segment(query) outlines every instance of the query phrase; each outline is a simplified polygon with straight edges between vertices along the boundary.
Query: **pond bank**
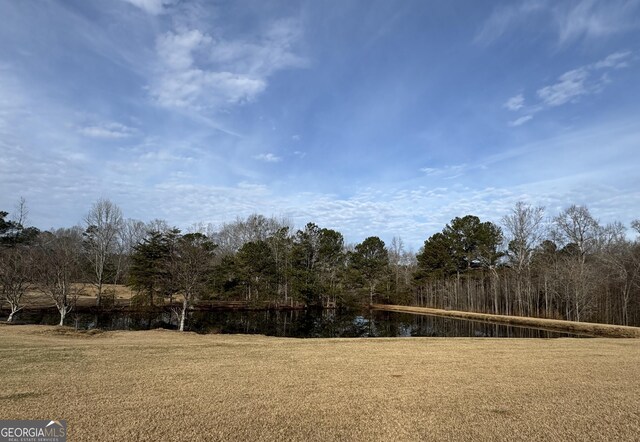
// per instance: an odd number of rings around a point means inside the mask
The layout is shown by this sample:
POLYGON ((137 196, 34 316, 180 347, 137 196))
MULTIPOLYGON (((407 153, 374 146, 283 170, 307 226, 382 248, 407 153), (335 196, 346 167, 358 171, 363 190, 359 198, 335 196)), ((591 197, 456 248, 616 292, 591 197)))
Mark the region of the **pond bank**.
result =
POLYGON ((538 318, 489 314, 450 310, 446 310, 422 307, 381 304, 371 304, 373 309, 385 311, 408 313, 420 315, 440 316, 470 320, 513 325, 532 328, 537 328, 554 331, 603 337, 636 338, 640 338, 640 327, 635 327, 616 325, 538 318))
MULTIPOLYGON (((235 334, 261 334, 270 336, 308 338, 363 337, 471 337, 538 338, 576 337, 570 334, 498 324, 435 316, 427 316, 363 309, 323 309, 287 310, 261 309, 257 310, 219 308, 215 309, 190 311, 187 318, 187 330, 203 334, 212 333, 235 334)), ((139 311, 119 310, 75 310, 69 315, 66 323, 78 329, 127 330, 146 330, 158 328, 177 329, 179 316, 169 308, 139 311)), ((18 314, 16 321, 21 324, 56 325, 59 320, 59 314, 55 309, 45 310, 28 310, 18 314)))

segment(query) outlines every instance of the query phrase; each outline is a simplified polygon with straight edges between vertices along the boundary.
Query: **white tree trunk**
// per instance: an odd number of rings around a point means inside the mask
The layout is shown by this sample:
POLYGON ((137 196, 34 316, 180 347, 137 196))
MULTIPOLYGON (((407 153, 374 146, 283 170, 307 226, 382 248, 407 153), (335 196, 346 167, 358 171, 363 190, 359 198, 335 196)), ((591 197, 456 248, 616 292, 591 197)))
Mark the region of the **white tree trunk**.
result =
POLYGON ((102 297, 102 288, 103 284, 102 281, 102 277, 101 275, 99 281, 97 285, 96 305, 98 307, 102 306, 101 305, 102 297))
POLYGON ((17 303, 11 302, 10 303, 11 311, 8 318, 6 322, 9 323, 11 323, 16 313, 22 309, 17 303))
POLYGON ((188 304, 187 300, 186 299, 183 301, 183 305, 180 320, 180 324, 179 331, 184 331, 184 328, 186 315, 188 304))
POLYGON ((59 326, 63 326, 65 317, 66 317, 67 311, 66 307, 61 307, 63 308, 59 308, 60 316, 60 321, 59 326))

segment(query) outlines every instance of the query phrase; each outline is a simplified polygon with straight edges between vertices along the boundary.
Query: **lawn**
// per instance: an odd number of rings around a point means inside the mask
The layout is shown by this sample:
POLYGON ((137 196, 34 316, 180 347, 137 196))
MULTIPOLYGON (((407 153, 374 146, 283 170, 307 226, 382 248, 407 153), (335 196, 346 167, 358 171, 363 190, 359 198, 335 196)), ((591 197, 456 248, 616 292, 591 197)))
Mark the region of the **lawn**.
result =
POLYGON ((637 440, 640 429, 640 339, 493 339, 479 338, 293 339, 238 335, 200 335, 167 331, 86 333, 44 326, 0 326, 0 419, 67 419, 70 441, 135 440, 479 440, 637 440))

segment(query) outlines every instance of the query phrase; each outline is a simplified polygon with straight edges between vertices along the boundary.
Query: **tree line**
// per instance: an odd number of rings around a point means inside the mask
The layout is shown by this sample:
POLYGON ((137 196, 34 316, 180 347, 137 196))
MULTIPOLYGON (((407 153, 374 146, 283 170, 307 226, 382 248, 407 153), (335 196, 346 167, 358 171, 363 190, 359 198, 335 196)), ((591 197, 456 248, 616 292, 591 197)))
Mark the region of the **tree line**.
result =
MULTIPOLYGON (((431 236, 417 256, 418 263, 415 275, 416 304, 426 306, 501 314, 611 323, 627 325, 640 325, 640 240, 628 240, 625 227, 619 221, 603 226, 593 217, 587 207, 572 205, 550 219, 546 219, 544 209, 520 202, 501 221, 502 226, 480 220, 474 216, 455 218, 442 231, 431 236)), ((631 225, 636 234, 640 234, 640 221, 634 220, 631 225)))
MULTIPOLYGON (((472 215, 453 219, 444 229, 428 238, 417 254, 406 250, 402 239, 396 236, 388 245, 375 235, 357 244, 346 244, 342 233, 310 223, 296 230, 288 220, 255 214, 220 226, 196 224, 185 233, 162 220, 147 222, 125 218, 120 208, 108 199, 100 199, 90 208, 81 225, 42 232, 26 225, 27 209, 23 199, 10 220, 8 212, 0 212, 0 285, 3 300, 9 309, 9 322, 24 305, 24 295, 31 290, 45 294, 54 302, 60 314, 60 325, 74 306, 84 284, 95 286, 97 308, 107 308, 114 300, 110 284, 127 284, 135 293, 131 304, 152 307, 171 305, 179 319, 180 329, 184 329, 187 313, 194 303, 211 300, 238 301, 260 307, 339 307, 383 303, 412 304, 440 308, 636 325, 640 324, 640 241, 627 239, 625 227, 618 223, 601 226, 585 206, 570 206, 549 221, 542 208, 519 202, 498 224, 483 221, 472 215)), ((634 221, 631 227, 640 234, 640 221, 634 221)))

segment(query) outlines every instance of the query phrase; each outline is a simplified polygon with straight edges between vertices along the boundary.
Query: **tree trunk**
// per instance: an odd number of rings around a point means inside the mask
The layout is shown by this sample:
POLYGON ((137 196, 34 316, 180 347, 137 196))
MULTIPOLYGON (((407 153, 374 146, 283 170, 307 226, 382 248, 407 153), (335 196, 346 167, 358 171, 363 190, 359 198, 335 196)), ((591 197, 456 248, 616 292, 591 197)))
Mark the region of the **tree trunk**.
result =
POLYGON ((544 288, 545 308, 545 317, 549 319, 549 313, 550 307, 548 293, 548 285, 547 276, 545 272, 544 279, 544 288))
POLYGON ((97 293, 96 302, 96 306, 99 307, 101 306, 102 284, 103 286, 102 281, 100 281, 97 286, 97 293))
POLYGON ((629 282, 627 278, 624 284, 621 303, 622 311, 622 322, 624 326, 628 325, 628 308, 630 297, 631 288, 631 284, 629 282))
POLYGON ((373 299, 374 285, 373 283, 370 283, 370 305, 374 304, 373 303, 373 299))
POLYGON ((65 317, 66 317, 67 311, 66 307, 61 307, 63 308, 59 308, 60 316, 60 321, 58 325, 61 326, 63 326, 65 317))
POLYGON ((22 309, 22 307, 19 307, 19 305, 15 303, 10 303, 11 311, 8 318, 6 322, 9 323, 11 323, 16 313, 22 309))
POLYGON ((186 298, 185 298, 183 302, 183 305, 181 314, 179 331, 183 332, 184 330, 185 319, 188 306, 188 302, 186 298))
POLYGON ((490 280, 491 282, 491 287, 493 292, 494 310, 494 314, 499 314, 499 296, 498 294, 499 276, 496 271, 496 270, 492 268, 491 271, 491 275, 494 277, 490 280))

